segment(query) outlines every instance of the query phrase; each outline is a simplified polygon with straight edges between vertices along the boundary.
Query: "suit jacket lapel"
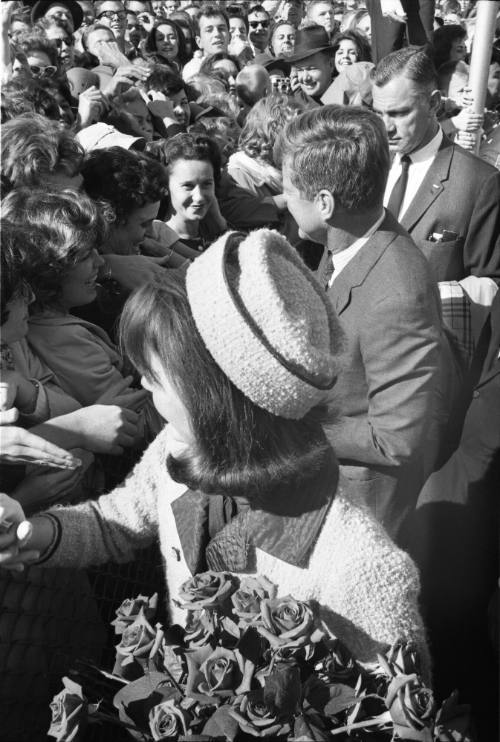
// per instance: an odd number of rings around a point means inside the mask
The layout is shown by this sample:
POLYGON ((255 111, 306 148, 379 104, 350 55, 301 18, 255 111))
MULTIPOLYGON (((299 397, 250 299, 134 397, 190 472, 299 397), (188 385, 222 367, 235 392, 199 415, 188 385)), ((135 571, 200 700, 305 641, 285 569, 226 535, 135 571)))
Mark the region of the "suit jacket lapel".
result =
POLYGON ((338 315, 342 313, 349 303, 352 289, 362 284, 367 276, 391 242, 395 239, 397 231, 401 233, 401 229, 390 213, 386 211, 386 217, 379 228, 363 247, 352 259, 333 282, 328 291, 328 295, 338 315))
POLYGON ((444 189, 443 183, 449 179, 449 174, 453 153, 453 147, 451 141, 444 137, 440 148, 432 164, 426 174, 418 190, 405 213, 400 220, 401 225, 409 232, 431 205, 437 197, 444 189))

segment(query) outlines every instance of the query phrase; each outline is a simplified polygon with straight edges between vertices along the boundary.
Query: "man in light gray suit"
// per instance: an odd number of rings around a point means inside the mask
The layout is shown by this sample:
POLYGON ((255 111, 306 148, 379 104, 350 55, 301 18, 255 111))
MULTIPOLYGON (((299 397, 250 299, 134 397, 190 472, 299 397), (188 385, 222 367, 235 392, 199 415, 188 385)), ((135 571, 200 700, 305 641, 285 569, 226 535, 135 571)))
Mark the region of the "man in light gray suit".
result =
POLYGON ((425 258, 402 227, 384 210, 382 202, 390 162, 387 138, 382 121, 368 110, 354 107, 325 106, 305 113, 290 122, 284 134, 281 151, 286 202, 303 235, 327 247, 318 275, 323 280, 346 336, 345 362, 330 403, 336 417, 326 430, 340 462, 344 483, 355 498, 366 502, 395 539, 406 514, 413 508, 421 486, 432 469, 442 429, 447 420, 455 380, 450 349, 441 325, 439 297, 425 258))

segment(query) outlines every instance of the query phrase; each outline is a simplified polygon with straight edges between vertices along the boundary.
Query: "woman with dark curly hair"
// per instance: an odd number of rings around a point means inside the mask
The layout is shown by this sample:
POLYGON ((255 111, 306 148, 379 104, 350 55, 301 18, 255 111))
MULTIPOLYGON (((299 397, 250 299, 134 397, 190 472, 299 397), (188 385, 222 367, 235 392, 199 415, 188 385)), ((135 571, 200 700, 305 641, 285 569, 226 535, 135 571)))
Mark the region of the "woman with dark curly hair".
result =
POLYGON ((228 84, 229 92, 234 92, 236 85, 236 78, 242 67, 240 60, 234 55, 224 52, 218 52, 204 58, 200 67, 200 74, 222 78, 228 84))
POLYGON ((370 45, 365 36, 356 30, 348 30, 338 34, 334 38, 332 42, 334 62, 334 76, 339 75, 345 66, 349 66, 357 62, 366 61, 371 62, 371 50, 370 45))
POLYGON ((467 58, 467 47, 465 42, 467 37, 467 32, 462 26, 458 25, 450 24, 437 29, 434 33, 432 42, 433 46, 433 59, 436 70, 446 62, 463 61, 467 58))
POLYGON ((286 205, 282 195, 282 181, 281 172, 274 163, 273 152, 275 141, 287 122, 304 110, 301 103, 285 95, 273 94, 262 99, 255 104, 248 115, 239 139, 239 150, 230 157, 227 169, 232 178, 242 187, 261 197, 264 202, 273 201, 278 208, 284 209, 286 205))
POLYGON ((181 28, 175 21, 167 20, 162 20, 153 26, 145 41, 144 49, 146 54, 152 54, 166 62, 175 65, 179 72, 188 60, 188 56, 184 34, 181 28))
POLYGON ((108 224, 109 232, 103 250, 108 253, 127 255, 139 254, 139 247, 151 222, 157 215, 161 198, 165 195, 168 183, 167 175, 164 168, 157 162, 146 155, 119 147, 112 147, 107 149, 93 151, 88 155, 82 170, 84 189, 100 208, 108 224))
POLYGON ((166 166, 168 181, 168 211, 165 223, 157 221, 153 223, 155 237, 163 244, 167 244, 174 249, 178 241, 197 252, 203 251, 208 245, 210 241, 222 233, 227 227, 226 221, 221 215, 215 194, 215 188, 221 177, 221 158, 217 143, 209 137, 202 135, 178 134, 168 141, 155 144, 155 156, 166 166))
POLYGON ((69 189, 61 190, 19 189, 10 193, 2 203, 3 216, 16 225, 24 224, 34 235, 30 261, 37 267, 30 276, 30 284, 35 294, 35 302, 29 324, 28 341, 35 354, 55 375, 61 389, 80 404, 85 406, 95 404, 105 395, 109 398, 125 395, 125 407, 145 409, 141 417, 142 433, 158 432, 157 417, 150 411, 144 394, 136 391, 129 367, 116 346, 101 328, 74 315, 73 309, 90 304, 97 296, 99 271, 104 262, 100 253, 107 240, 107 220, 94 202, 82 193, 69 189))
POLYGON ((2 127, 1 150, 1 165, 2 183, 4 188, 17 188, 25 185, 33 187, 44 185, 79 188, 82 182, 82 177, 80 173, 84 155, 83 150, 72 134, 67 130, 60 127, 59 123, 38 114, 27 114, 6 122, 2 127))

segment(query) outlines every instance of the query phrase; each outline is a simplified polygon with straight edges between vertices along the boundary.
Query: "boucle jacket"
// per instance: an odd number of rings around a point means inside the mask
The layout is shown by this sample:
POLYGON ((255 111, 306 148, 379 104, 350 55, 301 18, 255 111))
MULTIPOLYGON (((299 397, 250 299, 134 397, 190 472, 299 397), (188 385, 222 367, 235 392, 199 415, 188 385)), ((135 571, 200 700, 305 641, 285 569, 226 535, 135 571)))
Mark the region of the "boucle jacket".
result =
MULTIPOLYGON (((398 640, 413 640, 420 650, 424 668, 430 668, 423 624, 418 609, 419 578, 417 570, 409 555, 397 548, 366 508, 354 504, 339 490, 333 499, 306 568, 289 564, 256 548, 249 571, 265 575, 278 586, 280 595, 292 594, 299 600, 315 600, 320 604, 322 616, 332 631, 342 639, 356 657, 364 661, 375 660, 377 652, 398 640)), ((173 482, 167 473, 166 460, 169 450, 169 431, 167 426, 154 441, 126 481, 112 492, 93 501, 74 506, 53 509, 62 525, 61 541, 53 556, 46 562, 47 566, 84 566, 112 560, 127 561, 133 559, 135 550, 146 547, 158 537, 164 561, 170 619, 183 624, 185 612, 174 603, 180 585, 192 576, 184 558, 172 510, 172 503, 187 491, 185 485, 173 482)))

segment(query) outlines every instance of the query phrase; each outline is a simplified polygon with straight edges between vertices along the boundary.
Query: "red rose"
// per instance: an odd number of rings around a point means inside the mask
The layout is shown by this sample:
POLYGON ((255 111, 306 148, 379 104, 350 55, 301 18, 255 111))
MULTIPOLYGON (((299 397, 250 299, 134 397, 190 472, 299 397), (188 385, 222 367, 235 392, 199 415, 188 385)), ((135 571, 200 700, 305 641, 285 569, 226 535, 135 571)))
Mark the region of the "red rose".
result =
POLYGON ((199 686, 200 692, 210 695, 216 695, 221 692, 236 691, 242 680, 243 674, 243 660, 234 651, 221 647, 217 647, 205 661, 201 666, 200 670, 203 674, 204 680, 199 686))
POLYGON ((141 608, 145 617, 148 621, 153 620, 157 609, 158 594, 156 593, 150 598, 140 595, 132 599, 125 599, 116 611, 117 618, 111 622, 115 629, 115 633, 120 635, 129 626, 133 623, 138 616, 141 608))
POLYGON ((207 572, 196 575, 181 586, 179 594, 180 603, 182 607, 193 610, 202 609, 212 609, 221 606, 237 588, 234 576, 230 573, 206 571, 207 572))
POLYGON ((166 738, 173 738, 177 739, 180 735, 184 735, 188 732, 188 727, 191 717, 185 710, 181 708, 175 700, 170 699, 163 702, 152 708, 149 714, 149 727, 154 740, 162 740, 166 738))
POLYGON ((254 691, 242 696, 238 703, 229 711, 230 715, 237 721, 241 731, 256 737, 270 737, 275 738, 290 732, 290 724, 286 721, 280 721, 276 715, 268 708, 263 699, 263 691, 254 691))
POLYGON ((311 643, 313 633, 315 633, 315 620, 313 612, 307 603, 298 601, 289 595, 283 598, 261 600, 261 619, 262 623, 257 626, 259 633, 267 639, 273 649, 292 649, 304 647, 311 643))
POLYGON ((50 705, 52 716, 51 724, 47 734, 54 737, 59 742, 71 742, 76 739, 79 732, 87 720, 87 715, 88 703, 83 695, 81 686, 66 677, 63 678, 64 689, 54 697, 50 705))
POLYGON ((435 710, 435 705, 432 691, 422 685, 415 673, 411 675, 399 675, 393 678, 389 684, 385 701, 394 725, 394 729, 404 740, 404 731, 410 729, 420 731, 432 727, 435 710))
POLYGON ((277 593, 277 587, 266 578, 259 576, 250 576, 243 579, 238 590, 231 597, 234 612, 242 622, 250 624, 260 617, 262 600, 275 598, 277 593))

